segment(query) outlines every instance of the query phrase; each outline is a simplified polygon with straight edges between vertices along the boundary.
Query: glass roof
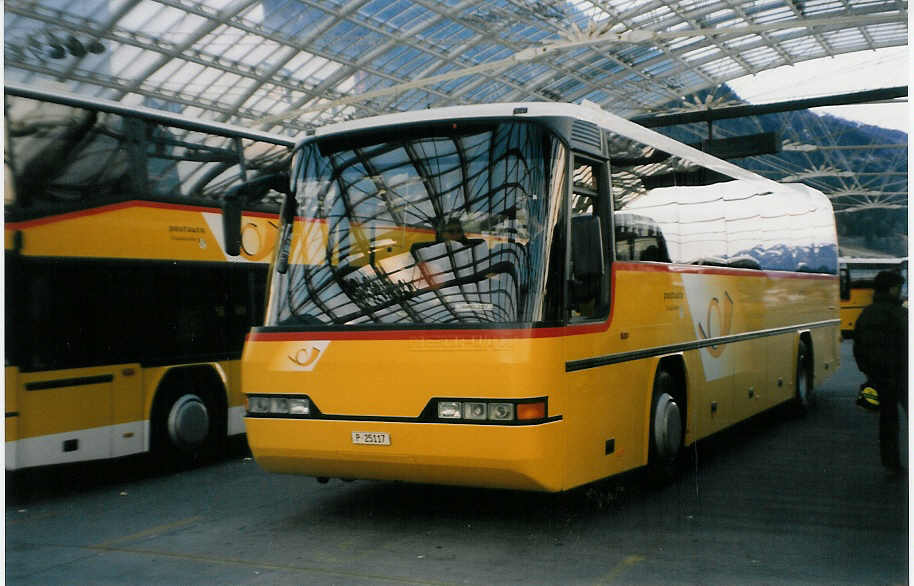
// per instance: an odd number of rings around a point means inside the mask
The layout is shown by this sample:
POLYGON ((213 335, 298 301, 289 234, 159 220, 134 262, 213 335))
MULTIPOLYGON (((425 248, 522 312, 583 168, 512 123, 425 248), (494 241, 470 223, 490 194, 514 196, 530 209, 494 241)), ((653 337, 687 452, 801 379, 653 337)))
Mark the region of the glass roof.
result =
POLYGON ((190 116, 294 136, 316 125, 380 113, 449 105, 499 101, 591 101, 627 118, 675 108, 705 108, 690 96, 752 73, 822 57, 907 44, 907 3, 900 0, 512 0, 83 0, 7 0, 4 4, 5 80, 169 110, 190 116))

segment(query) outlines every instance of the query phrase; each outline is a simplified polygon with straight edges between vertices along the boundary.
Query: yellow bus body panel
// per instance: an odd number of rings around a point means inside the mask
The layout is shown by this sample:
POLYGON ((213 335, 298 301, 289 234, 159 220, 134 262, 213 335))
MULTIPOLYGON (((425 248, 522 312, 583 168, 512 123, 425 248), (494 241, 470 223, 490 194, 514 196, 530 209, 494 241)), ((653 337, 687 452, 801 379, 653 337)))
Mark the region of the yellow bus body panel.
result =
POLYGON ((512 427, 481 425, 451 425, 427 423, 307 421, 255 419, 247 418, 246 425, 258 463, 271 472, 302 474, 319 477, 381 479, 441 484, 492 487, 555 492, 563 488, 562 467, 563 458, 562 421, 535 426, 512 427), (391 446, 352 445, 352 431, 386 432, 391 436, 391 446))
POLYGON ((519 331, 479 330, 458 339, 459 330, 373 332, 359 331, 253 333, 248 339, 243 356, 242 387, 247 394, 307 394, 324 417, 312 419, 246 417, 248 440, 256 460, 269 471, 331 477, 396 479, 410 481, 552 491, 568 489, 647 464, 652 386, 660 361, 678 361, 683 371, 686 396, 686 445, 795 397, 798 345, 802 335, 813 345, 815 380, 819 383, 838 367, 838 289, 835 277, 727 269, 712 270, 631 263, 615 263, 612 315, 610 321, 573 323, 564 329, 519 331), (548 397, 548 424, 513 426, 415 421, 432 398, 523 398, 548 397), (351 432, 387 432, 392 445, 353 445, 351 432), (715 346, 702 341, 743 335, 715 346), (608 357, 606 364, 573 365, 608 357))
MULTIPOLYGON (((130 201, 88 210, 11 223, 5 226, 5 250, 15 250, 17 237, 21 240, 19 253, 31 256, 171 260, 225 262, 229 259, 223 251, 221 238, 221 210, 213 208, 142 201, 130 201)), ((267 262, 275 246, 276 230, 274 215, 245 213, 243 217, 241 254, 237 260, 253 262, 267 262)))
POLYGON ((35 415, 21 419, 19 439, 58 433, 65 431, 105 426, 113 423, 113 403, 115 378, 110 367, 92 367, 32 373, 21 373, 18 378, 18 389, 6 389, 19 393, 19 408, 22 413, 35 415), (72 380, 72 384, 65 383, 72 380))
POLYGON ((870 288, 851 288, 849 299, 842 299, 840 307, 841 330, 848 334, 853 332, 857 321, 864 308, 873 302, 874 291, 870 288))
POLYGON ((416 338, 388 340, 321 340, 319 332, 311 339, 246 343, 242 367, 242 387, 246 393, 309 393, 323 413, 343 416, 364 417, 418 417, 431 397, 519 398, 551 395, 563 385, 564 365, 556 358, 562 355, 562 338, 542 340, 520 339, 422 339, 422 332, 415 332, 416 338), (322 342, 327 346, 309 371, 294 360, 322 342))
POLYGON ((511 426, 369 421, 373 418, 417 418, 432 398, 462 397, 511 399, 549 396, 549 416, 561 414, 563 407, 563 364, 554 358, 562 355, 562 338, 541 340, 496 338, 424 339, 418 331, 415 338, 394 340, 331 340, 311 371, 303 371, 294 360, 316 343, 310 340, 247 343, 243 360, 242 385, 246 392, 289 392, 309 394, 322 413, 355 421, 245 419, 249 442, 259 462, 268 470, 312 475, 372 478, 402 478, 404 474, 416 481, 553 490, 561 487, 561 421, 531 426, 511 426), (353 431, 386 431, 391 434, 391 446, 352 445, 353 431))

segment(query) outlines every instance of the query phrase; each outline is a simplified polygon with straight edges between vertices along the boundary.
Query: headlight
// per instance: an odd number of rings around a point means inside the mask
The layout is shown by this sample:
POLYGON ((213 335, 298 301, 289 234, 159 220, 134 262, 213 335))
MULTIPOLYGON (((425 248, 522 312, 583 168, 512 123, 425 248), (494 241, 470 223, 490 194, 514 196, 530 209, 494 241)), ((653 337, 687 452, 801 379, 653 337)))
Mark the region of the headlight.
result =
POLYGON ((289 413, 289 402, 287 398, 283 397, 273 397, 270 401, 270 412, 277 414, 285 414, 289 413))
POLYGON ((309 398, 305 397, 295 397, 268 395, 247 395, 247 415, 276 415, 309 416, 312 412, 312 406, 309 398))
POLYGON ((490 420, 505 421, 509 421, 514 419, 514 406, 510 403, 490 403, 488 406, 488 416, 490 420))
POLYGON ((478 402, 466 402, 463 404, 464 410, 463 418, 474 420, 484 420, 487 416, 487 407, 486 403, 478 402))
POLYGON ((309 399, 289 399, 289 413, 295 415, 306 415, 310 414, 310 403, 309 399))
POLYGON ((442 401, 438 403, 438 417, 444 419, 459 419, 461 416, 461 403, 452 401, 442 401))
POLYGON ((248 396, 248 413, 270 413, 270 398, 262 396, 248 396))

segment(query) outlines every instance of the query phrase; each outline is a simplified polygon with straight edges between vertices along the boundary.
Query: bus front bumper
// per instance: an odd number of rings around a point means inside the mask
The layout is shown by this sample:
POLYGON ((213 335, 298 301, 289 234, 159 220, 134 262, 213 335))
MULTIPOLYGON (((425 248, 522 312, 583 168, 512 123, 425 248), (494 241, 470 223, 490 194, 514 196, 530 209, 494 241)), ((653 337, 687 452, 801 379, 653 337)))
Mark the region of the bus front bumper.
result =
POLYGON ((410 482, 529 490, 553 492, 563 490, 563 470, 564 444, 560 421, 520 426, 395 422, 315 420, 247 417, 245 421, 248 441, 256 462, 267 471, 331 478, 396 480, 410 482), (354 444, 353 433, 387 434, 389 445, 354 444))

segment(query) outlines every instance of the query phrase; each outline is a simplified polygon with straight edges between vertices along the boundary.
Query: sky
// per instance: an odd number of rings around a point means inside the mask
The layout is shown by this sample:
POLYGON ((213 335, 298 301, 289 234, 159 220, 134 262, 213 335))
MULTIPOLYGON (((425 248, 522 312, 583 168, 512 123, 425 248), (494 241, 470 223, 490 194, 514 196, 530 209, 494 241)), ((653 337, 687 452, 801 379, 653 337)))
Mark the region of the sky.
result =
MULTIPOLYGON (((907 46, 851 53, 823 59, 818 59, 765 71, 755 75, 731 80, 728 84, 739 96, 753 104, 761 104, 786 100, 824 96, 859 91, 909 85, 910 55, 907 46)), ((828 113, 845 119, 911 133, 911 119, 908 101, 890 104, 867 104, 816 108, 811 111, 820 114, 828 113)))

